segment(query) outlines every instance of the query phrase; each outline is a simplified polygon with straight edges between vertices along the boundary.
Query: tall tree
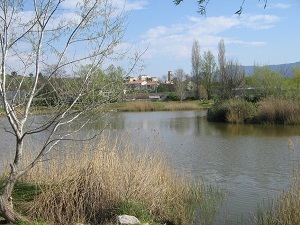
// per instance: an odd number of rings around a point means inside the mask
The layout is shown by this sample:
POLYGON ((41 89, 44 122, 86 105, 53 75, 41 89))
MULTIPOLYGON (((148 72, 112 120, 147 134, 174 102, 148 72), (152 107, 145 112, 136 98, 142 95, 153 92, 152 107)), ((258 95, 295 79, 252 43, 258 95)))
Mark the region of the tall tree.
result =
POLYGON ((183 98, 184 100, 185 93, 187 86, 187 84, 185 80, 185 73, 183 69, 177 69, 175 72, 175 78, 174 76, 175 84, 175 90, 179 97, 182 104, 183 98))
POLYGON ((194 40, 193 42, 191 58, 192 68, 192 76, 196 86, 195 91, 195 95, 196 99, 199 99, 200 97, 201 73, 201 58, 200 49, 200 45, 198 40, 194 40))
MULTIPOLYGON (((16 182, 25 174, 41 161, 62 141, 74 140, 73 135, 81 130, 93 117, 95 110, 108 100, 84 102, 92 92, 85 92, 87 86, 95 79, 94 70, 103 64, 108 57, 112 58, 123 53, 114 55, 115 48, 121 41, 125 30, 126 16, 111 0, 89 0, 79 1, 74 8, 69 7, 65 8, 65 0, 22 1, 18 0, 1 0, 0 6, 0 97, 9 125, 6 130, 15 137, 15 147, 9 150, 15 156, 10 165, 10 170, 0 194, 0 215, 9 222, 15 223, 28 220, 16 212, 13 206, 12 192, 16 182), (47 116, 43 123, 33 123, 29 116, 33 111, 33 102, 43 89, 46 81, 50 82, 59 70, 65 70, 72 74, 80 64, 91 64, 90 69, 86 70, 80 78, 79 85, 73 85, 70 78, 64 77, 63 82, 64 91, 58 91, 57 86, 50 85, 51 91, 56 93, 58 101, 51 109, 52 114, 47 116), (31 87, 21 101, 16 102, 16 97, 21 91, 21 87, 26 77, 21 75, 16 86, 11 87, 16 96, 10 97, 8 91, 7 74, 16 70, 20 75, 33 71, 31 87), (39 146, 31 146, 36 152, 34 159, 27 164, 22 159, 27 149, 24 145, 32 136, 42 132, 46 137, 39 146), (45 81, 42 85, 38 85, 41 78, 41 72, 47 63, 52 65, 43 77, 45 81), (66 129, 72 123, 72 130, 66 129)), ((133 67, 140 55, 138 54, 133 57, 133 67)))
POLYGON ((243 86, 245 81, 245 73, 240 64, 236 61, 232 59, 228 60, 226 59, 225 50, 225 46, 223 38, 219 43, 218 46, 218 51, 219 73, 219 93, 221 97, 221 98, 226 99, 231 98, 233 93, 233 89, 243 86))
POLYGON ((284 87, 284 78, 282 74, 278 71, 273 71, 267 66, 255 66, 254 69, 253 73, 251 76, 253 79, 253 86, 258 89, 259 92, 264 96, 281 96, 283 95, 284 87))
POLYGON ((216 65, 215 58, 211 51, 205 51, 203 56, 202 65, 202 82, 201 82, 207 93, 208 100, 209 99, 211 99, 214 85, 216 81, 216 65))

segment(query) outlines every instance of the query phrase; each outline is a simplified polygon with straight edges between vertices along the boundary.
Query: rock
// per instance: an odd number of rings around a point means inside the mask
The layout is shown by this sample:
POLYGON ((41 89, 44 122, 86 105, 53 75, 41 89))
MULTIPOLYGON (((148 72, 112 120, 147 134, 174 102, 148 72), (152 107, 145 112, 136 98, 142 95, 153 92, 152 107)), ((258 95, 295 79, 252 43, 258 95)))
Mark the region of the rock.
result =
POLYGON ((127 215, 120 215, 116 217, 117 223, 119 225, 135 225, 140 224, 140 222, 136 217, 127 215))

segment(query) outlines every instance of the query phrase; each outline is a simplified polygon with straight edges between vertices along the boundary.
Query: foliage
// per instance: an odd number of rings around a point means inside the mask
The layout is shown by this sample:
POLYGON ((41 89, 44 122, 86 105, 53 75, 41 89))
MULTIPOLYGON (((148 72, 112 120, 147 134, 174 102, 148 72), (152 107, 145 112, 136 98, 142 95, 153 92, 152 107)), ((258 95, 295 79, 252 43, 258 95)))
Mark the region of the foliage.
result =
POLYGON ((207 98, 210 99, 212 98, 213 90, 214 92, 214 85, 216 81, 216 64, 214 56, 211 51, 206 51, 208 52, 204 52, 204 54, 202 62, 202 73, 201 82, 204 87, 206 90, 207 94, 207 98))
POLYGON ((248 121, 252 119, 255 114, 256 108, 255 110, 255 106, 251 103, 241 99, 231 99, 223 103, 225 108, 227 109, 226 118, 227 122, 232 123, 243 123, 248 121))
POLYGON ((167 96, 167 100, 174 101, 180 101, 180 97, 172 93, 169 93, 167 96))
POLYGON ((252 83, 255 88, 259 89, 263 96, 282 96, 285 88, 284 87, 284 79, 280 72, 270 70, 270 68, 266 66, 263 67, 255 66, 253 74, 251 75, 252 79, 252 83))
POLYGON ((160 84, 157 89, 157 92, 174 92, 175 90, 175 88, 173 84, 160 83, 160 84))
POLYGON ((210 121, 226 122, 235 123, 241 123, 245 122, 250 123, 260 123, 283 124, 300 124, 300 102, 283 98, 267 97, 263 98, 256 103, 249 102, 245 100, 239 99, 231 99, 223 101, 217 101, 213 106, 208 109, 207 115, 207 119, 210 121))

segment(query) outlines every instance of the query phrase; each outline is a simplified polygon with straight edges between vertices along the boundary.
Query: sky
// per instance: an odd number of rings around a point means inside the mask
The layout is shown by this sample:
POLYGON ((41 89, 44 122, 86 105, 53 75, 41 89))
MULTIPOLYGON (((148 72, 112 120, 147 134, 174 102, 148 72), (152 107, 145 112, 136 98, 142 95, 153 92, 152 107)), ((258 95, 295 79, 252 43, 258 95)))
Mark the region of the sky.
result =
POLYGON ((143 71, 139 71, 140 74, 146 74, 155 77, 161 77, 167 74, 168 70, 175 71, 182 68, 186 74, 190 74, 191 70, 191 53, 194 40, 198 40, 200 45, 200 52, 202 56, 205 51, 210 50, 215 56, 217 62, 217 46, 221 39, 225 41, 226 57, 232 59, 237 60, 242 65, 246 66, 257 64, 259 65, 291 63, 300 61, 300 44, 299 40, 300 34, 300 15, 299 11, 300 7, 300 0, 269 0, 265 10, 263 1, 253 0, 246 0, 244 4, 242 15, 239 16, 234 14, 240 7, 242 0, 232 0, 228 1, 214 0, 210 0, 205 17, 197 13, 197 0, 186 0, 176 7, 172 0, 126 0, 125 7, 130 13, 126 33, 123 41, 127 44, 138 46, 139 50, 148 49, 142 57, 143 62, 146 66, 143 71))

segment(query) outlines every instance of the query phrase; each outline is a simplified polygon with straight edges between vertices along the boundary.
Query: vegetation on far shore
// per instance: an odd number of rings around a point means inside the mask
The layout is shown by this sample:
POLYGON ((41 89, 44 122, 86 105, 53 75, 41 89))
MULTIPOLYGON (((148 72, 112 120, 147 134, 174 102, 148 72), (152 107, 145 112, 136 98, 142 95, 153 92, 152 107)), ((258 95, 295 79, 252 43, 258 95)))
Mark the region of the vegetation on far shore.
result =
POLYGON ((118 102, 109 104, 104 107, 104 111, 110 111, 131 112, 135 112, 156 111, 169 111, 190 110, 199 110, 206 109, 212 106, 213 102, 211 99, 211 101, 201 100, 194 100, 190 101, 183 101, 182 103, 179 101, 153 101, 155 102, 149 101, 140 101, 122 102, 118 102))
POLYGON ((250 123, 273 124, 300 125, 300 102, 298 101, 283 98, 279 97, 267 97, 263 98, 257 102, 250 102, 243 99, 231 99, 219 102, 215 104, 208 110, 207 117, 209 121, 213 121, 235 123, 250 123))

